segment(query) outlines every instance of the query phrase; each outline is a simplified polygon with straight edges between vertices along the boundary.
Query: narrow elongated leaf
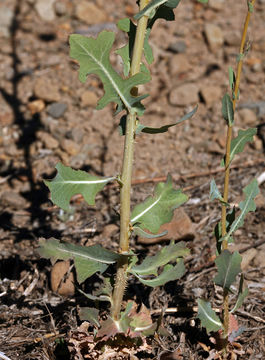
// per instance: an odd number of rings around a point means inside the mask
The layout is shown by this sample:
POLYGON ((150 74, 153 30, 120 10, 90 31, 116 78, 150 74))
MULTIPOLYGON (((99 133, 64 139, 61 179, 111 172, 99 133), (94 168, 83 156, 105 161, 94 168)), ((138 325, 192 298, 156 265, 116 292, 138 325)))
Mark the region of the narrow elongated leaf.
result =
POLYGON ((82 194, 86 202, 90 205, 95 205, 95 197, 98 192, 109 182, 115 179, 114 177, 106 178, 95 176, 90 175, 84 171, 78 170, 74 170, 69 167, 67 167, 60 163, 56 164, 57 174, 55 178, 51 181, 44 181, 45 185, 50 189, 51 193, 51 198, 52 202, 61 208, 66 211, 70 211, 69 203, 72 197, 77 194, 82 194))
POLYGON ((227 93, 223 96, 222 103, 222 111, 223 117, 227 122, 229 126, 233 126, 232 125, 234 121, 234 115, 233 104, 231 99, 228 93, 227 93))
POLYGON ((246 287, 243 291, 243 289, 239 289, 241 290, 239 291, 236 303, 232 310, 231 309, 230 313, 234 313, 237 309, 241 307, 243 303, 245 298, 246 298, 249 293, 248 287, 247 289, 246 287))
MULTIPOLYGON (((250 128, 246 130, 240 130, 239 129, 238 136, 232 140, 231 145, 230 158, 230 162, 232 161, 235 155, 243 151, 244 148, 247 142, 252 142, 253 140, 253 136, 257 133, 257 129, 255 128, 250 128)), ((225 159, 222 159, 221 166, 225 166, 225 159)))
POLYGON ((96 39, 86 37, 78 34, 74 34, 70 36, 70 56, 78 61, 80 65, 79 74, 79 78, 81 82, 85 82, 88 74, 94 74, 99 76, 104 86, 105 93, 98 103, 97 109, 101 109, 109 103, 114 101, 118 106, 118 112, 125 108, 130 112, 135 112, 139 115, 143 114, 144 108, 140 102, 146 95, 137 97, 131 96, 131 89, 136 86, 146 83, 150 80, 150 76, 146 73, 139 73, 127 79, 123 79, 112 67, 109 60, 109 54, 115 38, 114 32, 102 31, 96 39))
POLYGON ((145 231, 144 230, 137 226, 133 226, 133 232, 137 235, 143 237, 152 239, 154 238, 158 238, 163 236, 167 234, 169 232, 166 230, 161 233, 157 234, 152 234, 145 231))
POLYGON ((94 301, 100 301, 109 302, 111 303, 112 301, 110 297, 106 295, 100 295, 98 296, 86 293, 80 289, 77 290, 87 298, 94 301))
POLYGON ((113 264, 120 259, 122 255, 112 252, 103 248, 98 244, 92 246, 86 247, 83 246, 65 243, 61 243, 58 239, 52 238, 46 240, 42 238, 40 241, 40 248, 37 250, 42 257, 51 259, 52 263, 58 260, 63 260, 74 259, 77 275, 77 279, 79 283, 84 281, 95 273, 98 272, 104 272, 107 268, 109 264, 113 264))
POLYGON ((229 289, 231 285, 235 280, 237 275, 240 273, 241 269, 241 264, 242 258, 238 252, 231 253, 227 250, 225 250, 216 258, 215 262, 217 266, 218 270, 218 272, 214 279, 214 282, 218 285, 223 287, 224 288, 229 289))
POLYGON ((223 327, 222 323, 219 318, 212 309, 211 306, 210 302, 206 301, 202 299, 197 299, 198 307, 198 313, 197 317, 200 319, 202 327, 206 328, 207 333, 213 331, 215 332, 223 328, 223 327))
POLYGON ((218 199, 221 200, 223 199, 221 194, 217 187, 217 186, 214 179, 212 179, 210 185, 210 200, 218 199))
POLYGON ((178 279, 183 276, 185 272, 185 268, 183 259, 180 259, 176 265, 174 266, 170 265, 166 265, 164 268, 162 273, 158 276, 152 279, 146 279, 140 276, 135 273, 133 273, 138 279, 143 284, 148 286, 153 287, 161 286, 170 281, 173 281, 178 279))
POLYGON ((227 235, 219 240, 222 241, 229 238, 233 232, 243 225, 245 216, 246 216, 248 212, 255 211, 256 209, 256 205, 254 201, 255 197, 258 195, 259 191, 258 183, 256 179, 253 179, 251 183, 244 188, 243 191, 245 194, 245 200, 241 202, 240 202, 239 206, 240 210, 241 210, 239 215, 234 221, 231 226, 229 232, 226 234, 227 235))
MULTIPOLYGON (((217 223, 214 230, 215 237, 216 239, 217 255, 221 253, 222 249, 221 239, 222 237, 222 226, 221 221, 217 223)), ((227 212, 226 219, 226 232, 228 233, 233 222, 234 222, 236 213, 235 206, 234 208, 227 212)), ((231 236, 227 239, 228 243, 233 243, 234 241, 232 237, 231 236)))
POLYGON ((229 84, 231 91, 234 91, 235 77, 234 71, 233 71, 232 67, 230 67, 228 68, 229 76, 229 84))
POLYGON ((158 128, 149 127, 141 124, 138 125, 136 130, 136 134, 140 133, 140 132, 152 134, 155 134, 167 132, 169 128, 177 125, 190 118, 194 115, 197 110, 198 106, 196 106, 192 111, 186 114, 180 119, 176 122, 171 124, 164 125, 158 128))
POLYGON ((163 266, 170 262, 175 260, 179 257, 185 256, 189 253, 189 249, 186 246, 184 242, 180 242, 176 244, 172 242, 167 246, 163 247, 155 256, 146 257, 140 265, 133 266, 130 270, 138 275, 157 275, 157 271, 160 266, 163 266))
POLYGON ((162 5, 165 5, 166 7, 173 8, 177 7, 178 3, 179 5, 180 0, 153 0, 142 10, 137 14, 134 17, 135 20, 138 20, 143 16, 153 17, 157 8, 162 5))
POLYGON ((147 229, 152 233, 157 233, 161 225, 171 221, 173 216, 173 211, 187 200, 188 198, 180 189, 176 190, 172 188, 172 177, 168 175, 166 183, 158 183, 155 189, 154 196, 150 196, 141 204, 135 206, 132 212, 131 219, 131 224, 133 225, 137 223, 137 226, 143 229, 147 229))

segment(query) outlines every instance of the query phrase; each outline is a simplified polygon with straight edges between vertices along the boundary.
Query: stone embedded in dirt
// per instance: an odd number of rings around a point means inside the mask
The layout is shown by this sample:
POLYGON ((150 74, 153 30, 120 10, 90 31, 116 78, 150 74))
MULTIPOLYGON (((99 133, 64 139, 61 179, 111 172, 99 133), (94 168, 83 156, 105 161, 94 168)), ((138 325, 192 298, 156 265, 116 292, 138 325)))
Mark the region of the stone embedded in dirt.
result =
POLYGON ((250 249, 246 251, 242 254, 242 258, 241 267, 242 271, 246 270, 249 266, 249 265, 254 258, 255 258, 258 253, 257 249, 253 248, 250 249))
POLYGON ((209 7, 215 10, 222 10, 224 8, 225 4, 225 0, 209 0, 209 7))
POLYGON ((94 108, 97 104, 98 98, 95 94, 94 92, 88 90, 84 92, 83 92, 81 96, 81 107, 84 108, 89 106, 94 108))
POLYGON ((240 119, 244 125, 251 126, 253 126, 257 125, 257 117, 254 111, 250 109, 246 108, 242 108, 244 109, 240 109, 238 112, 240 119))
POLYGON ((106 239, 110 239, 113 234, 118 232, 119 229, 117 225, 115 224, 109 224, 105 226, 101 235, 102 237, 102 238, 106 239))
POLYGON ((45 106, 45 104, 43 100, 39 99, 37 100, 35 100, 28 103, 27 107, 30 111, 32 115, 37 114, 35 113, 39 113, 44 110, 45 106))
POLYGON ((239 31, 231 30, 224 34, 224 42, 229 46, 239 46, 241 39, 241 33, 239 31))
POLYGON ((18 193, 13 191, 4 191, 0 198, 2 206, 3 205, 12 207, 14 209, 23 209, 27 207, 28 203, 26 199, 18 193))
POLYGON ((208 23, 207 25, 206 23, 204 30, 207 42, 211 50, 214 52, 220 48, 221 48, 224 42, 224 38, 222 30, 218 25, 208 23))
POLYGON ((70 266, 70 261, 58 261, 53 267, 51 271, 51 287, 53 292, 57 292, 59 295, 66 296, 71 296, 75 294, 74 277, 72 271, 69 272, 70 266))
POLYGON ((9 37, 10 35, 11 26, 14 14, 12 10, 8 7, 2 5, 1 7, 0 5, 0 37, 9 37))
POLYGON ((98 8, 94 3, 84 0, 82 0, 77 3, 75 11, 75 14, 78 19, 90 25, 95 24, 103 23, 107 21, 107 16, 103 9, 98 8))
POLYGON ((194 239, 194 233, 192 221, 183 209, 181 208, 175 210, 173 218, 170 223, 165 224, 161 226, 158 233, 160 233, 166 230, 169 232, 162 237, 150 239, 149 238, 139 237, 138 240, 139 243, 153 244, 161 241, 168 240, 194 239))
POLYGON ((211 85, 205 85, 200 89, 200 93, 203 99, 207 106, 210 106, 217 102, 220 102, 220 100, 222 97, 222 90, 219 86, 211 85))
POLYGON ((61 1, 56 1, 54 7, 55 11, 58 16, 62 16, 66 14, 67 12, 67 7, 65 2, 61 1))
POLYGON ((50 102, 59 101, 60 99, 59 86, 54 78, 54 81, 50 79, 45 76, 45 77, 38 77, 34 85, 34 93, 36 97, 45 101, 50 102))
POLYGON ((182 40, 177 40, 179 41, 174 42, 169 45, 168 50, 172 52, 177 54, 184 53, 186 52, 186 48, 187 48, 186 42, 182 40))
POLYGON ((55 149, 59 147, 59 142, 52 136, 48 133, 42 131, 38 133, 38 137, 43 143, 46 149, 55 149))
POLYGON ((68 155, 73 156, 77 155, 79 153, 80 149, 80 145, 76 143, 72 140, 64 138, 62 138, 60 144, 62 149, 67 152, 68 155))
POLYGON ((261 194, 263 193, 259 193, 256 197, 255 199, 255 203, 257 208, 265 208, 265 199, 263 195, 261 194))
POLYGON ((183 54, 177 54, 170 57, 169 68, 170 74, 173 76, 183 73, 188 72, 191 68, 191 66, 188 60, 187 55, 183 54))
POLYGON ((60 118, 64 114, 67 109, 67 105, 63 103, 55 102, 48 106, 47 110, 48 114, 54 118, 60 118))
POLYGON ((188 83, 174 88, 170 91, 169 98, 169 103, 175 106, 186 106, 194 104, 198 102, 199 100, 198 94, 199 90, 197 85, 192 83, 188 83))
POLYGON ((51 21, 55 20, 56 16, 55 17, 54 4, 55 0, 37 0, 36 5, 35 3, 35 8, 38 14, 42 20, 47 21, 51 21))

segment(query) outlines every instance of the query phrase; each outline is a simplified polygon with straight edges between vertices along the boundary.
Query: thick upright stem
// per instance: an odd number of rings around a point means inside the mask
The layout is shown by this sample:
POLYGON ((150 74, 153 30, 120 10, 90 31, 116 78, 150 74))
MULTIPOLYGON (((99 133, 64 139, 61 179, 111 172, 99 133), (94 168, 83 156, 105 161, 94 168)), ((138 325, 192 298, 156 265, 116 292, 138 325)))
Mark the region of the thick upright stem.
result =
MULTIPOLYGON (((235 111, 237 99, 238 99, 240 79, 242 69, 244 53, 245 48, 247 31, 250 19, 251 14, 249 6, 247 15, 245 21, 241 41, 238 61, 236 75, 233 100, 233 110, 235 111)), ((230 166, 230 157, 233 126, 228 126, 227 133, 226 143, 225 166, 225 174, 224 187, 223 198, 225 203, 229 202, 228 201, 229 188, 230 166)), ((224 338, 227 339, 229 327, 229 292, 225 289, 223 294, 224 298, 223 304, 224 308, 224 338)), ((223 203, 222 208, 221 224, 222 232, 222 236, 226 236, 226 217, 227 213, 226 211, 226 207, 223 203)), ((228 241, 224 240, 222 244, 222 250, 228 249, 228 241)), ((255 0, 253 0, 250 3, 253 7, 255 3, 255 0)), ((225 341, 224 346, 226 346, 227 341, 225 341)))
MULTIPOLYGON (((130 223, 130 206, 131 184, 133 160, 134 148, 134 142, 136 123, 136 114, 132 113, 127 114, 126 127, 124 150, 121 178, 122 186, 120 196, 121 207, 120 210, 120 253, 126 253, 129 251, 130 223)), ((128 259, 125 258, 117 264, 117 273, 113 297, 112 317, 115 321, 119 319, 122 301, 127 283, 127 275, 128 259)), ((144 41, 148 19, 149 18, 144 16, 138 21, 130 72, 130 76, 132 76, 139 72, 142 57, 144 41)), ((140 11, 148 4, 150 0, 140 0, 140 11)), ((134 88, 132 91, 132 95, 137 95, 138 89, 134 88)))

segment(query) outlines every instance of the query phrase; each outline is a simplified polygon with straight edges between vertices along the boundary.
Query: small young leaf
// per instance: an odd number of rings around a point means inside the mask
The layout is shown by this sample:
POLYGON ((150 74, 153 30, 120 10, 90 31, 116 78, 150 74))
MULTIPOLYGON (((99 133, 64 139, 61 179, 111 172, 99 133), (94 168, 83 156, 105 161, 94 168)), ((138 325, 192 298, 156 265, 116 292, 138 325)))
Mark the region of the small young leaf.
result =
POLYGON ((167 132, 169 128, 177 125, 190 118, 194 115, 197 110, 198 106, 196 106, 193 110, 185 115, 180 119, 176 122, 171 124, 160 126, 162 127, 156 128, 150 127, 140 124, 138 125, 136 130, 136 134, 139 134, 140 132, 152 134, 155 134, 167 132))
POLYGON ((232 234, 233 232, 243 225, 245 216, 248 212, 255 211, 256 209, 256 205, 254 201, 255 197, 258 195, 259 191, 258 183, 256 179, 253 179, 251 183, 244 188, 243 191, 245 194, 245 200, 241 202, 240 201, 239 207, 241 211, 240 212, 239 216, 235 219, 230 228, 229 232, 222 238, 218 241, 223 241, 224 239, 228 239, 232 234))
POLYGON ((40 241, 40 247, 38 251, 41 256, 45 258, 50 258, 53 264, 57 260, 63 260, 74 259, 77 275, 77 279, 79 283, 84 281, 95 273, 98 272, 104 272, 107 268, 109 264, 113 264, 120 259, 122 255, 112 252, 103 248, 98 244, 91 246, 87 247, 66 243, 60 243, 58 239, 52 238, 46 240, 42 238, 40 241))
POLYGON ((235 75, 233 70, 232 67, 229 66, 228 70, 229 74, 229 84, 231 91, 234 91, 235 79, 235 75))
POLYGON ((212 179, 210 185, 210 200, 214 200, 215 199, 221 200, 223 199, 221 194, 217 187, 217 186, 214 179, 212 179))
POLYGON ((248 9, 249 13, 253 13, 254 9, 254 7, 251 1, 247 1, 248 7, 248 9))
POLYGON ((158 183, 155 189, 154 196, 150 196, 141 204, 135 206, 132 212, 131 217, 131 224, 133 225, 137 223, 137 226, 143 229, 147 229, 152 233, 157 233, 161 225, 171 221, 173 215, 173 211, 178 207, 184 203, 189 198, 179 189, 177 190, 173 189, 172 182, 172 177, 168 175, 166 183, 158 183))
POLYGON ((154 331, 156 327, 156 326, 155 322, 154 324, 151 317, 150 310, 147 309, 143 303, 141 307, 140 311, 131 317, 132 319, 130 323, 130 327, 133 331, 134 332, 141 332, 143 335, 148 336, 154 334, 154 331))
POLYGON ((109 60, 110 51, 114 41, 115 36, 114 33, 106 31, 102 31, 96 39, 86 37, 78 34, 74 34, 70 36, 70 56, 78 61, 80 65, 79 74, 79 78, 81 82, 85 82, 87 75, 92 73, 99 76, 104 86, 105 93, 98 103, 97 109, 101 109, 109 103, 114 101, 118 106, 117 112, 120 112, 124 108, 131 112, 135 112, 139 115, 143 115, 144 108, 140 101, 147 96, 146 95, 137 97, 131 96, 131 89, 136 86, 146 83, 150 80, 150 76, 146 73, 139 73, 127 79, 123 79, 112 67, 109 60))
POLYGON ((218 272, 214 279, 214 281, 217 285, 221 286, 225 289, 229 289, 231 285, 235 280, 237 275, 240 273, 241 269, 240 265, 241 265, 242 258, 238 252, 231 253, 227 250, 225 250, 216 258, 215 262, 217 266, 218 270, 218 272))
POLYGON ((95 308, 85 307, 81 307, 80 310, 79 314, 80 320, 87 321, 89 321, 92 325, 96 325, 98 328, 100 325, 98 320, 99 316, 99 310, 95 308))
POLYGON ((223 328, 223 327, 222 323, 219 318, 212 309, 211 306, 210 302, 206 301, 202 299, 197 299, 198 307, 198 313, 197 317, 200 319, 202 327, 206 328, 207 333, 213 331, 215 332, 223 328))
POLYGON ((78 170, 76 171, 59 163, 56 165, 57 173, 55 178, 51 181, 44 181, 45 185, 50 189, 51 193, 51 199, 54 204, 66 211, 70 211, 69 202, 70 204, 71 197, 77 194, 82 194, 86 202, 90 205, 95 205, 95 197, 98 192, 109 182, 115 179, 114 177, 106 178, 95 176, 90 175, 84 171, 78 170))
POLYGON ((77 290, 87 298, 93 301, 99 301, 108 302, 112 303, 112 301, 110 297, 105 295, 101 295, 97 296, 90 294, 86 293, 80 289, 77 290))
POLYGON ((249 292, 248 288, 245 288, 244 291, 241 285, 240 285, 238 293, 238 295, 236 303, 233 308, 230 312, 230 313, 234 313, 237 309, 241 307, 244 301, 244 300, 248 294, 249 292))
MULTIPOLYGON (((252 142, 253 140, 253 136, 257 133, 257 129, 255 128, 250 128, 246 130, 239 130, 238 135, 237 137, 232 140, 231 145, 230 158, 230 162, 232 161, 235 155, 243 151, 244 148, 247 142, 252 142)), ((225 166, 225 158, 223 158, 221 162, 221 166, 225 166)))
POLYGON ((231 99, 228 93, 227 93, 223 96, 222 103, 222 111, 223 117, 227 122, 229 126, 233 126, 232 125, 234 121, 234 115, 233 104, 231 99))
POLYGON ((161 286, 170 281, 173 281, 178 279, 183 276, 185 272, 185 268, 183 259, 180 259, 176 265, 174 266, 170 265, 166 265, 164 268, 162 273, 158 276, 154 278, 149 280, 144 278, 140 276, 135 273, 134 274, 139 280, 141 282, 145 285, 152 287, 154 287, 161 286))
MULTIPOLYGON (((222 237, 222 229, 221 220, 220 222, 216 224, 214 231, 215 236, 216 240, 217 254, 218 256, 221 252, 222 250, 222 245, 220 241, 220 240, 222 237)), ((228 233, 233 222, 234 222, 236 216, 236 211, 235 207, 229 211, 227 212, 226 219, 226 232, 228 233)), ((232 237, 231 236, 227 239, 228 241, 228 243, 233 243, 234 241, 232 237)))
POLYGON ((166 7, 173 8, 177 7, 180 1, 181 0, 153 0, 142 10, 137 14, 134 17, 135 20, 138 20, 143 16, 153 17, 157 8, 162 5, 165 5, 166 7))
POLYGON ((136 235, 147 238, 151 239, 156 238, 162 237, 163 236, 167 234, 168 232, 167 230, 163 231, 164 232, 158 234, 154 234, 148 233, 139 227, 135 225, 134 227, 133 225, 133 231, 136 235))
POLYGON ((130 271, 139 275, 157 275, 157 271, 160 266, 163 266, 170 262, 175 260, 179 257, 185 256, 189 253, 189 249, 186 247, 184 242, 180 242, 176 244, 172 242, 167 246, 163 247, 155 256, 146 257, 140 265, 133 266, 130 271))
POLYGON ((198 2, 203 3, 208 3, 208 0, 197 0, 198 2))

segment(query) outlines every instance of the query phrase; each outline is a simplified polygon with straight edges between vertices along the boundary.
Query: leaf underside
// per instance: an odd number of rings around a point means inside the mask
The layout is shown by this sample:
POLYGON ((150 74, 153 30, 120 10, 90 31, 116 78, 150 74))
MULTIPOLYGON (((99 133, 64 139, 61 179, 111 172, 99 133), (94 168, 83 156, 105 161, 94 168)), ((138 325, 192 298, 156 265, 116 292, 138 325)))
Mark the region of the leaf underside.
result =
POLYGON ((51 199, 54 204, 66 211, 70 211, 70 201, 72 197, 77 194, 81 194, 89 205, 95 205, 95 197, 98 192, 101 191, 106 184, 116 178, 113 177, 111 178, 106 178, 95 176, 90 175, 84 171, 78 170, 74 170, 69 167, 67 167, 60 163, 56 164, 57 174, 53 180, 49 181, 44 181, 45 184, 49 189, 51 193, 51 199))
POLYGON ((227 93, 223 96, 222 103, 222 111, 223 117, 227 122, 229 126, 233 126, 232 125, 234 121, 234 114, 233 103, 228 93, 227 93))
POLYGON ((131 217, 131 225, 137 224, 138 227, 149 230, 152 233, 156 234, 159 230, 160 226, 171 221, 173 216, 173 211, 178 207, 184 203, 188 198, 182 191, 181 189, 175 190, 172 185, 172 177, 168 175, 166 183, 158 183, 156 187, 155 186, 154 196, 150 196, 142 203, 135 206, 132 212, 131 217))
POLYGON ((227 250, 225 250, 216 258, 215 262, 217 266, 218 270, 218 272, 214 279, 214 282, 225 289, 229 289, 231 285, 235 280, 237 275, 240 273, 241 269, 241 264, 242 258, 238 252, 231 253, 227 250))
POLYGON ((106 31, 102 31, 96 39, 83 36, 78 34, 74 34, 70 36, 70 56, 79 62, 79 78, 81 82, 85 82, 87 75, 92 74, 98 75, 103 84, 105 93, 98 103, 97 109, 101 109, 111 102, 117 103, 117 113, 126 108, 131 113, 135 112, 142 116, 144 108, 140 101, 147 96, 145 95, 136 97, 131 95, 131 89, 136 86, 146 83, 150 80, 150 75, 146 73, 138 73, 131 77, 124 79, 114 70, 110 63, 109 56, 116 35, 112 32, 106 31))
POLYGON ((222 324, 219 318, 212 309, 211 306, 210 302, 206 301, 202 299, 197 299, 198 307, 198 315, 196 316, 200 319, 202 327, 206 328, 207 333, 211 332, 212 331, 216 332, 222 328, 222 324))

